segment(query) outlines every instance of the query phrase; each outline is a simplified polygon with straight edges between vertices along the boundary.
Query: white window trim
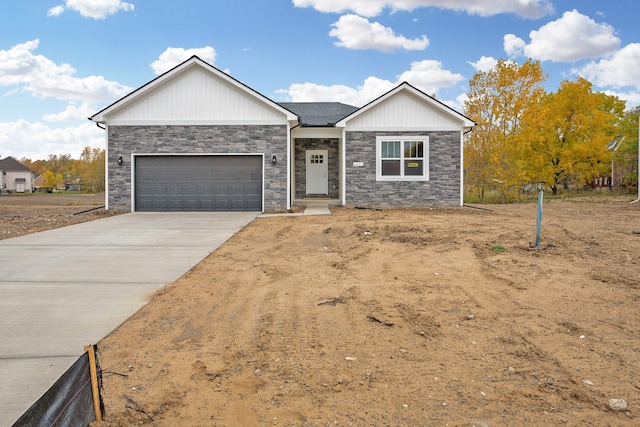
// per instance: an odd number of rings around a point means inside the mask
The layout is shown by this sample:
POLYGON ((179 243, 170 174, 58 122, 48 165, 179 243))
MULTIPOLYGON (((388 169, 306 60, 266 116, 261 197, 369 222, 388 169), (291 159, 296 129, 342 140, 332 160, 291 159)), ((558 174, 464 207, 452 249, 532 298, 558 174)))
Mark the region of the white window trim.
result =
MULTIPOLYGON (((376 181, 429 181, 429 136, 424 136, 387 135, 389 136, 376 136, 376 181), (423 176, 382 176, 382 141, 402 141, 403 144, 406 141, 424 141, 424 165, 423 176)), ((404 156, 401 159, 401 170, 403 170, 403 166, 404 156)))

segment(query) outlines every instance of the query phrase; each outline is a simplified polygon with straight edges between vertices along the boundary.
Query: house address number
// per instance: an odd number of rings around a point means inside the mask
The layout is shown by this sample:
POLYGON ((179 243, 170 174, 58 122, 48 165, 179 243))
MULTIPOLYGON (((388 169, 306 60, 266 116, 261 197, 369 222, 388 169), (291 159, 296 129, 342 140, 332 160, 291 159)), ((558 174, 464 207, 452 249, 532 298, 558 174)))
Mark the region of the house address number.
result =
POLYGON ((364 166, 364 162, 353 162, 353 166, 356 167, 362 167, 364 166))

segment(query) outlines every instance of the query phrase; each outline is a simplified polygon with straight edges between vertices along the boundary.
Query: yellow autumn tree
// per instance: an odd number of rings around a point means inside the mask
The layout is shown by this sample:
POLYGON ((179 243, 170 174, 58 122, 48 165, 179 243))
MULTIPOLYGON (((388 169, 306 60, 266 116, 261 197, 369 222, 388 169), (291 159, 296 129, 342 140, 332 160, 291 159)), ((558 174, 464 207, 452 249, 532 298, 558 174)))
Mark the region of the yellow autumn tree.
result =
POLYGON ((46 190, 46 191, 50 192, 56 188, 56 175, 48 169, 43 175, 43 186, 46 190))
POLYGON ((502 195, 503 202, 508 200, 527 181, 519 163, 523 157, 522 147, 518 146, 518 136, 522 130, 522 118, 525 112, 545 95, 543 84, 546 78, 538 61, 530 60, 521 65, 514 62, 502 59, 489 71, 476 73, 469 84, 470 90, 464 108, 465 114, 478 124, 467 137, 464 148, 465 172, 465 188, 476 192, 481 202, 487 189, 497 189, 502 195))
POLYGON ((573 184, 580 186, 594 178, 610 172, 612 153, 608 146, 618 137, 625 106, 624 102, 616 97, 593 91, 591 83, 581 77, 575 81, 563 81, 556 93, 547 94, 542 100, 527 111, 523 118, 523 131, 520 135, 519 146, 524 148, 521 154, 521 166, 529 182, 542 182, 556 194, 561 186, 573 184))
POLYGON ((77 168, 82 181, 82 185, 85 191, 97 192, 104 191, 105 187, 105 151, 101 149, 86 146, 81 154, 77 168))

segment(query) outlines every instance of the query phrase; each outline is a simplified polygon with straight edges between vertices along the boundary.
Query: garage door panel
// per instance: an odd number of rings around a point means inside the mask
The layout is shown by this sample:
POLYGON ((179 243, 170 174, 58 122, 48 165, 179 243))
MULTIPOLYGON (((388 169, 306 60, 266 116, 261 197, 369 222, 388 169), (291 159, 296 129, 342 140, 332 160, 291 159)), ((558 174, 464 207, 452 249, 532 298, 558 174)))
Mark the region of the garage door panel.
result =
POLYGON ((241 156, 209 155, 211 156, 136 156, 135 183, 135 205, 137 211, 260 211, 262 207, 262 156, 255 155, 241 156))

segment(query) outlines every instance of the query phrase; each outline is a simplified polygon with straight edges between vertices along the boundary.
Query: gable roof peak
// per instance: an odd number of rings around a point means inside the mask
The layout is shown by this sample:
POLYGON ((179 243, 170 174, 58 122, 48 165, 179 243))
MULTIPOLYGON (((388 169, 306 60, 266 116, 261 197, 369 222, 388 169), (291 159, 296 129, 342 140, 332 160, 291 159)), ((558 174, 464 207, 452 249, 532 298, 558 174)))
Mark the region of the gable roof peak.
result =
POLYGON ((362 107, 348 116, 345 117, 336 124, 336 126, 345 126, 347 121, 352 119, 390 98, 403 91, 407 91, 446 114, 462 122, 465 129, 472 129, 476 124, 475 122, 456 110, 440 101, 434 97, 429 95, 412 85, 407 81, 403 81, 395 87, 362 107))
POLYGON ((289 121, 298 120, 295 115, 264 95, 248 86, 225 72, 203 60, 196 55, 192 55, 191 57, 170 69, 101 110, 88 118, 98 124, 104 123, 106 115, 118 110, 123 106, 141 97, 157 88, 164 82, 173 78, 178 75, 183 71, 195 66, 198 66, 235 87, 284 114, 289 121))
POLYGON ((0 159, 0 170, 7 171, 17 171, 32 172, 31 169, 26 166, 14 158, 10 156, 4 159, 0 159))

